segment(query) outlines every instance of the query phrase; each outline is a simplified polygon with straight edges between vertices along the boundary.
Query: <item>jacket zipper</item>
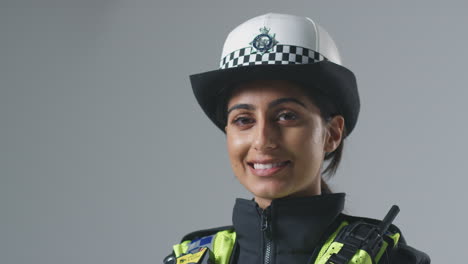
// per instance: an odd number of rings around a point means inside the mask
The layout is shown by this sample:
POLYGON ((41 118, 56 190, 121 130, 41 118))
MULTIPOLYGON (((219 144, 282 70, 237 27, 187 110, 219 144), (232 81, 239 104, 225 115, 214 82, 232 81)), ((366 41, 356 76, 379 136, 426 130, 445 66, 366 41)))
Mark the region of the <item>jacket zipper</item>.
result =
POLYGON ((269 209, 266 209, 262 211, 261 218, 261 231, 263 232, 265 244, 264 242, 264 259, 263 263, 266 264, 270 264, 271 262, 272 249, 271 228, 269 220, 269 216, 267 210, 269 209))

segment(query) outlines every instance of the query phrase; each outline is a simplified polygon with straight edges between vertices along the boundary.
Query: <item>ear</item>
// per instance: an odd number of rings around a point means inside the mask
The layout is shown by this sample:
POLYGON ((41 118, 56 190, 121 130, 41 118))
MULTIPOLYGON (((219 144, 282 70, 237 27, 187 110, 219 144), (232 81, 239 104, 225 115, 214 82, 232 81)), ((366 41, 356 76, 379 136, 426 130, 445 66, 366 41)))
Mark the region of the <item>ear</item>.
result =
POLYGON ((342 116, 338 115, 333 117, 332 118, 327 124, 327 135, 325 143, 324 150, 326 152, 332 152, 336 149, 337 149, 341 142, 343 136, 344 126, 344 119, 342 116))

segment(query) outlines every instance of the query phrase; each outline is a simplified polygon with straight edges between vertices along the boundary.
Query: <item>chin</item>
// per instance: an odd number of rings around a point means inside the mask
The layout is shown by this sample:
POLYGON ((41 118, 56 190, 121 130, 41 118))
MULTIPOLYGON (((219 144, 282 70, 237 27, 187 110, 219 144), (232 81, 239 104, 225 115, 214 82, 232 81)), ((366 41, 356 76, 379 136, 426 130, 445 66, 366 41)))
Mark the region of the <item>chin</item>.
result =
POLYGON ((271 200, 281 198, 292 195, 292 190, 291 190, 285 186, 280 186, 277 184, 264 184, 261 186, 255 186, 255 188, 251 188, 250 190, 252 194, 256 197, 260 197, 264 199, 269 199, 271 200))

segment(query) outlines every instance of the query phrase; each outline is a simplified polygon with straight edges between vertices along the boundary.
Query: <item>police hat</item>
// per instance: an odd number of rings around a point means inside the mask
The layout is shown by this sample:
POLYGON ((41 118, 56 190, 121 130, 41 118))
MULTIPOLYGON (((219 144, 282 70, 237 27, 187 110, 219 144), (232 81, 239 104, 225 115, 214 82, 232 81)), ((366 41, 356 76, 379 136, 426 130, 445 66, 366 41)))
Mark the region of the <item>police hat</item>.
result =
POLYGON ((219 103, 226 99, 226 89, 237 83, 256 80, 288 80, 300 83, 307 89, 316 89, 329 99, 344 118, 348 135, 353 129, 357 121, 360 107, 360 103, 355 76, 350 70, 342 66, 340 56, 333 40, 325 30, 309 18, 282 14, 271 13, 250 19, 232 30, 226 39, 222 53, 219 69, 212 71, 191 75, 190 79, 195 96, 199 104, 207 116, 223 131, 225 124, 217 116, 217 108, 219 103))

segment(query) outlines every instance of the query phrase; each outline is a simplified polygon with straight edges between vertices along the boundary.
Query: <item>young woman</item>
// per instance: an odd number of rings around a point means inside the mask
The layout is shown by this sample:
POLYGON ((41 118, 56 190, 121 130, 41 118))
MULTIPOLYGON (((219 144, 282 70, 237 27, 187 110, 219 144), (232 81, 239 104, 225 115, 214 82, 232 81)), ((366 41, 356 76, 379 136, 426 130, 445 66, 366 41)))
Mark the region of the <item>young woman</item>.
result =
POLYGON ((191 76, 192 87, 200 106, 217 127, 226 133, 227 147, 232 168, 240 183, 254 195, 253 200, 237 199, 233 214, 233 226, 222 227, 198 231, 186 235, 163 262, 168 263, 214 263, 218 264, 237 263, 247 264, 271 263, 430 263, 429 256, 408 246, 397 227, 390 225, 392 214, 384 221, 349 216, 342 213, 344 205, 344 194, 331 192, 322 177, 326 174, 333 175, 340 162, 344 139, 353 129, 357 121, 360 104, 354 73, 342 66, 336 45, 325 30, 308 18, 279 14, 267 14, 249 20, 234 29, 227 38, 224 47, 219 70, 199 74, 191 76))

